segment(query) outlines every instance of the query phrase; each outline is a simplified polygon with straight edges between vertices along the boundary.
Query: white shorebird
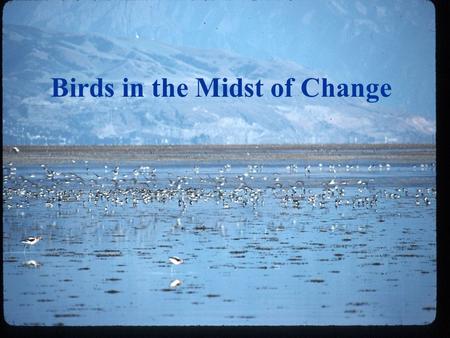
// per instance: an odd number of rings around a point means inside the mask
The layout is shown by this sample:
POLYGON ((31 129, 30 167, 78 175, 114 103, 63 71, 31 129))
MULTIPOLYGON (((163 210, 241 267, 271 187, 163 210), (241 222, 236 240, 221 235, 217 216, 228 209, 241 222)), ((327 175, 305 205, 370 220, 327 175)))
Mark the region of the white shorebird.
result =
POLYGON ((31 246, 34 245, 42 239, 42 237, 40 236, 31 236, 21 241, 21 243, 31 246))
POLYGON ((182 284, 182 282, 180 280, 176 279, 174 280, 170 283, 170 288, 175 288, 182 284))
POLYGON ((176 256, 171 256, 173 257, 169 257, 169 261, 173 264, 175 265, 179 265, 183 263, 184 262, 183 259, 180 258, 176 256))

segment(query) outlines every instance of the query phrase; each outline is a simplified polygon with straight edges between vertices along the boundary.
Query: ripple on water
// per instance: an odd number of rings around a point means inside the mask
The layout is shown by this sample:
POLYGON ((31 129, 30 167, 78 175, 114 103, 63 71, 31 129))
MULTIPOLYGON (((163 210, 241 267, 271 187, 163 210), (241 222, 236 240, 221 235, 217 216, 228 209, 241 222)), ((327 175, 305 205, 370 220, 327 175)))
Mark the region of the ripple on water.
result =
POLYGON ((239 315, 241 316, 237 316, 237 318, 244 319, 252 319, 256 317, 252 315, 239 315))
POLYGON ((14 263, 18 262, 18 259, 14 258, 7 258, 9 259, 4 259, 3 262, 6 263, 14 263))
POLYGON ((167 288, 162 288, 161 291, 166 292, 173 292, 177 290, 174 288, 169 288, 171 287, 167 288))
POLYGON ((367 302, 350 302, 345 305, 347 306, 360 306, 369 305, 369 303, 367 302))
POLYGON ((315 283, 324 283, 325 280, 323 279, 315 278, 313 279, 307 280, 308 282, 315 283))
POLYGON ((75 313, 68 313, 64 314, 55 314, 54 317, 57 318, 65 318, 80 317, 80 315, 75 313))
POLYGON ((122 256, 122 252, 119 250, 111 250, 107 249, 105 250, 95 250, 94 253, 96 257, 115 257, 122 256))
POLYGON ((421 308, 423 309, 421 310, 430 311, 435 311, 436 309, 436 307, 432 306, 426 306, 421 308))

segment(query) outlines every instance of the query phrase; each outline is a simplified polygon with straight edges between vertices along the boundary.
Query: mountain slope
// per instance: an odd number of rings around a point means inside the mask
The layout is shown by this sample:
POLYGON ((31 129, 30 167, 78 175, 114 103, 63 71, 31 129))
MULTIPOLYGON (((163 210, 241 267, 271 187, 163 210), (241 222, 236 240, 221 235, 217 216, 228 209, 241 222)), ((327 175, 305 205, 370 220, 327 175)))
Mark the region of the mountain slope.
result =
POLYGON ((298 82, 309 76, 319 77, 324 75, 309 71, 295 63, 281 60, 257 61, 224 51, 180 48, 159 43, 153 40, 112 38, 91 34, 50 33, 26 26, 3 25, 3 143, 8 144, 132 144, 190 143, 306 143, 383 142, 387 140, 398 142, 432 142, 435 124, 420 116, 412 116, 391 111, 382 104, 369 104, 362 99, 306 98, 298 94, 290 98, 274 98, 269 95, 259 98, 198 98, 193 95, 183 98, 155 98, 150 93, 152 81, 164 77, 175 83, 189 83, 192 92, 194 78, 226 77, 230 79, 241 77, 249 81, 263 80, 266 87, 275 82, 283 82, 290 77, 295 77, 298 82), (51 98, 51 90, 53 77, 74 78, 78 81, 93 83, 98 76, 114 84, 116 94, 112 98, 73 97, 51 98), (118 90, 124 76, 131 82, 145 83, 145 98, 121 98, 118 90))

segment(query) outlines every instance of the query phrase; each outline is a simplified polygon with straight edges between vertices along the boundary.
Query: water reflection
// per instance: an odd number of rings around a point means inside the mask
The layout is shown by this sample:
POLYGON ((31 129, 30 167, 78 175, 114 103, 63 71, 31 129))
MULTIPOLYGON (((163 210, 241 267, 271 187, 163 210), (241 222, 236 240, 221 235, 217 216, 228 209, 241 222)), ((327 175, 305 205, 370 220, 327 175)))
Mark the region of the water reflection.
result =
POLYGON ((40 264, 38 261, 31 259, 32 260, 28 260, 23 263, 24 266, 30 268, 37 268, 41 266, 41 262, 40 264))

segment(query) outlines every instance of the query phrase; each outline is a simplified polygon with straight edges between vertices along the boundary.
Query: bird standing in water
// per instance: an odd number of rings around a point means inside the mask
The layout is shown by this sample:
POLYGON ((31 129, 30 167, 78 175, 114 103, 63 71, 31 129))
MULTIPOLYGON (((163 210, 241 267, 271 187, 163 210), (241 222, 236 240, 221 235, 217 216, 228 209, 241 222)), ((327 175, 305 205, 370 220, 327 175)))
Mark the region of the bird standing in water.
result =
POLYGON ((34 245, 42 239, 42 237, 40 236, 31 236, 21 241, 21 243, 28 245, 34 245))
POLYGON ((184 262, 183 259, 180 258, 176 256, 173 256, 169 257, 170 264, 171 263, 172 263, 171 270, 171 276, 173 272, 173 265, 179 265, 183 263, 184 262))
POLYGON ((172 264, 177 265, 179 265, 183 263, 184 262, 183 259, 180 258, 176 256, 173 256, 169 258, 169 260, 172 264))
POLYGON ((22 240, 21 243, 24 244, 25 244, 24 251, 24 253, 27 245, 31 247, 33 245, 34 245, 39 242, 42 238, 41 236, 31 236, 27 238, 22 240))

